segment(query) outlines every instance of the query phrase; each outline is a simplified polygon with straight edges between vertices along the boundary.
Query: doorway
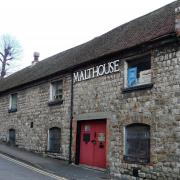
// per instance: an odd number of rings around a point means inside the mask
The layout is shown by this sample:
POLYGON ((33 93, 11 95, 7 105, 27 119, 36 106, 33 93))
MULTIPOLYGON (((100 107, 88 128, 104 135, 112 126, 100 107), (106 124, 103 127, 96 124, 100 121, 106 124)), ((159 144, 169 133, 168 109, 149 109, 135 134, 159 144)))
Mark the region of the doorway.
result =
POLYGON ((78 160, 80 164, 88 165, 90 166, 102 168, 106 168, 106 120, 86 120, 88 121, 83 121, 79 123, 78 124, 78 130, 79 138, 77 135, 77 144, 79 155, 78 160))

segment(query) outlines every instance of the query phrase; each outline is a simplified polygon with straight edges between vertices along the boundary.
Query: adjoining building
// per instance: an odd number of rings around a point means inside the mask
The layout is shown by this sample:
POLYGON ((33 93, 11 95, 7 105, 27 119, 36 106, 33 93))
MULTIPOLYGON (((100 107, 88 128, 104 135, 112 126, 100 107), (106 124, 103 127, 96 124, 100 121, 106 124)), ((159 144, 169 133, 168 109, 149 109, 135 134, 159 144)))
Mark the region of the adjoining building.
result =
POLYGON ((108 169, 111 175, 131 179, 138 177, 145 179, 180 179, 180 38, 180 2, 176 1, 172 3, 146 15, 118 27, 88 42, 48 58, 40 62, 34 62, 31 66, 19 71, 0 81, 0 136, 1 140, 35 152, 47 153, 74 163, 86 165, 92 167, 108 169))

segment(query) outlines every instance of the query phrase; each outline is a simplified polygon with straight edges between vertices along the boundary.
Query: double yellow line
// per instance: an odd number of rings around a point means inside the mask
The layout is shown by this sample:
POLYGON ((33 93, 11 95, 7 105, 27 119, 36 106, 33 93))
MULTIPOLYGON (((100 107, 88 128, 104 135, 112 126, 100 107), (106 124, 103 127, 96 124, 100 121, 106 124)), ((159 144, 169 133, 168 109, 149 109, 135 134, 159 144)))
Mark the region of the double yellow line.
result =
POLYGON ((67 178, 61 177, 45 171, 39 169, 34 167, 27 164, 14 159, 2 154, 0 154, 0 157, 14 163, 18 165, 26 168, 36 172, 45 176, 47 176, 57 180, 68 180, 67 178))

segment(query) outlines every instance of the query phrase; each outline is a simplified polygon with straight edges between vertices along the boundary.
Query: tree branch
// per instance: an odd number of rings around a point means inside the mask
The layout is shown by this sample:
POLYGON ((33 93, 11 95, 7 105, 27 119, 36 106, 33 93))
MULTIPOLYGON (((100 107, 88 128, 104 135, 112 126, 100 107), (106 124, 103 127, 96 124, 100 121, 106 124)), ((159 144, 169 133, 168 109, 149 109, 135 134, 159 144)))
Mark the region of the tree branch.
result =
POLYGON ((3 58, 4 56, 4 55, 1 51, 0 54, 3 58))
POLYGON ((13 59, 13 57, 12 57, 8 59, 5 60, 8 61, 13 59))

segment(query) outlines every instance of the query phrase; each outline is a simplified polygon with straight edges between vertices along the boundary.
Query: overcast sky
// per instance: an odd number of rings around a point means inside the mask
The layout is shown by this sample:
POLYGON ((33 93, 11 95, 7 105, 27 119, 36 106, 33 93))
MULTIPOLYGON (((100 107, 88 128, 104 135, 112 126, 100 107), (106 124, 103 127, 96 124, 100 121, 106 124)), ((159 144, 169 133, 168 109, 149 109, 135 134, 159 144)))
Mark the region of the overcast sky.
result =
POLYGON ((36 51, 40 52, 40 60, 44 59, 50 56, 85 42, 110 30, 120 25, 152 11, 173 1, 174 0, 101 0, 27 0, 1 0, 0 13, 0 21, 1 23, 0 34, 9 34, 15 37, 20 42, 23 49, 23 56, 20 63, 16 64, 16 69, 30 65, 33 58, 33 52, 36 51))

